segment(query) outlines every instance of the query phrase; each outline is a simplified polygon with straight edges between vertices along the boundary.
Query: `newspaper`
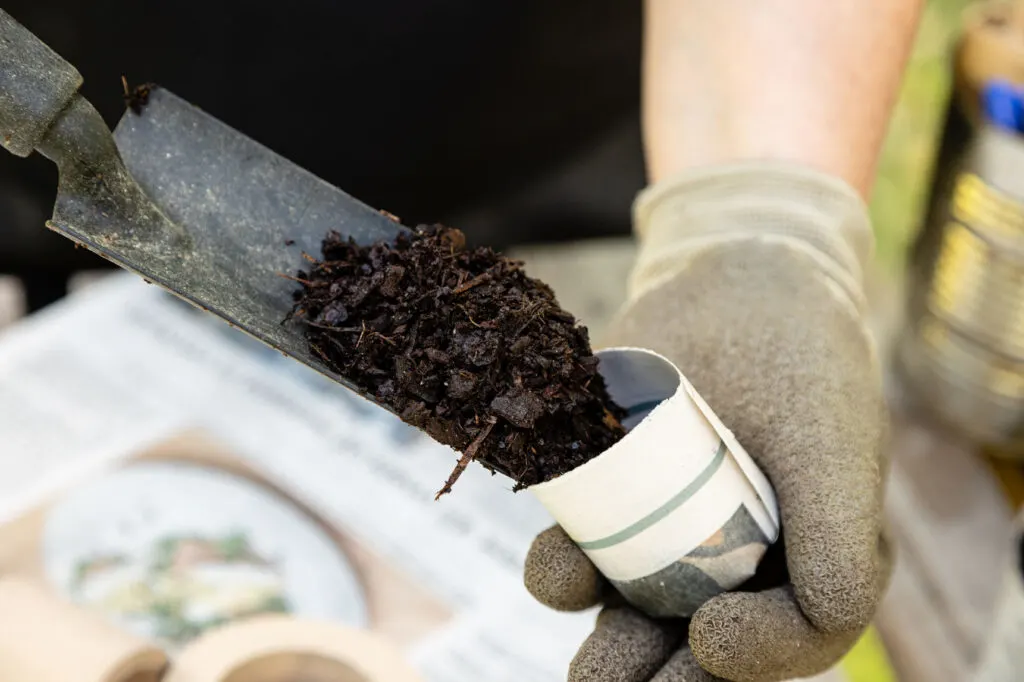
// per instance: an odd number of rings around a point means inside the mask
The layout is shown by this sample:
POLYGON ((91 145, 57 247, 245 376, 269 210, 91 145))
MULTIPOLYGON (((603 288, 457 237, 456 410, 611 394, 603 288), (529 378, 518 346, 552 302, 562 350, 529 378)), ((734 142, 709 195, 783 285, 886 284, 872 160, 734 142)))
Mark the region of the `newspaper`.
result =
MULTIPOLYGON (((335 383, 132 276, 116 274, 0 333, 0 530, 44 504, 56 504, 40 544, 56 566, 48 575, 73 577, 78 586, 88 571, 70 568, 65 556, 84 542, 76 523, 97 529, 105 522, 78 511, 103 507, 89 499, 124 505, 127 498, 86 483, 107 478, 138 454, 185 433, 201 433, 319 518, 341 539, 346 562, 361 567, 361 578, 353 584, 367 606, 338 611, 354 625, 380 630, 400 643, 407 657, 429 682, 563 681, 569 661, 593 625, 595 613, 555 613, 535 603, 522 586, 522 565, 532 538, 552 521, 532 495, 511 492, 511 483, 476 466, 467 470, 453 493, 436 502, 433 496, 455 463, 456 455, 335 383), (52 501, 80 496, 75 509, 52 501)), ((174 489, 182 509, 200 508, 214 498, 188 499, 189 484, 174 489)), ((322 600, 295 598, 315 611, 339 592, 323 577, 322 600)), ((96 543, 112 546, 121 540, 97 530, 96 543)), ((154 501, 158 514, 167 514, 167 504, 154 501)), ((131 523, 165 523, 140 517, 131 523)))

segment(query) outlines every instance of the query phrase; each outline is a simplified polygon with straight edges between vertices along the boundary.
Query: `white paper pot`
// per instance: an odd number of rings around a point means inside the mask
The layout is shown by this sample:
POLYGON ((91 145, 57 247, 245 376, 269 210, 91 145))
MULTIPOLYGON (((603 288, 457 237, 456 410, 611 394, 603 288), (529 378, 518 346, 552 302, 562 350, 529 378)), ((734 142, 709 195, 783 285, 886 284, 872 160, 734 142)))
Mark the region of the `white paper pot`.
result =
POLYGON ((672 362, 652 351, 636 348, 613 348, 598 352, 599 368, 613 400, 628 411, 626 436, 595 459, 553 480, 530 487, 531 491, 623 596, 636 607, 655 617, 689 617, 711 597, 737 587, 752 576, 767 549, 779 536, 779 517, 774 492, 763 474, 672 362))

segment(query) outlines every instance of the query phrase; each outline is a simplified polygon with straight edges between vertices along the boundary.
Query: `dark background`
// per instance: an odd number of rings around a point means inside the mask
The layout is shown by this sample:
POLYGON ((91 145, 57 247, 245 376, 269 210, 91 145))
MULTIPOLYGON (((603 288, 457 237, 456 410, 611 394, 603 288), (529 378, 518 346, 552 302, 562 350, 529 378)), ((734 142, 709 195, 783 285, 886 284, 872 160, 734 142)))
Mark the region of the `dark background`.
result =
MULTIPOLYGON (((371 205, 397 214, 406 224, 446 221, 465 230, 471 241, 504 248, 517 244, 622 234, 629 230, 629 203, 643 182, 638 119, 642 4, 609 0, 415 0, 248 2, 182 0, 177 2, 5 0, 2 7, 78 68, 86 80, 82 90, 113 128, 123 111, 121 75, 132 84, 154 81, 371 205)), ((38 154, 26 160, 0 154, 0 272, 22 277, 33 310, 62 295, 69 272, 105 264, 45 229, 56 186, 56 169, 38 154)))

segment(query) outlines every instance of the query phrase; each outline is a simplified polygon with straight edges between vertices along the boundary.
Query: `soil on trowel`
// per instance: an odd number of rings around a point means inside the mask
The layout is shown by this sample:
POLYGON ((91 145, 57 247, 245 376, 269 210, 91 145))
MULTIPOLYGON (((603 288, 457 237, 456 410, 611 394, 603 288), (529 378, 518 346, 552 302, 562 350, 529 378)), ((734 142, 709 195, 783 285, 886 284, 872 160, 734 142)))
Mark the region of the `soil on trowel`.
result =
POLYGON ((320 260, 307 256, 312 265, 295 278, 300 284, 290 318, 304 324, 309 345, 331 370, 352 383, 375 402, 387 406, 407 422, 464 454, 438 496, 447 493, 471 460, 515 480, 516 490, 555 478, 596 457, 625 434, 620 422, 626 413, 611 401, 592 352, 586 328, 560 307, 550 287, 523 274, 522 265, 487 248, 468 248, 462 232, 436 224, 403 231, 394 240, 361 246, 332 232, 323 240, 320 260))

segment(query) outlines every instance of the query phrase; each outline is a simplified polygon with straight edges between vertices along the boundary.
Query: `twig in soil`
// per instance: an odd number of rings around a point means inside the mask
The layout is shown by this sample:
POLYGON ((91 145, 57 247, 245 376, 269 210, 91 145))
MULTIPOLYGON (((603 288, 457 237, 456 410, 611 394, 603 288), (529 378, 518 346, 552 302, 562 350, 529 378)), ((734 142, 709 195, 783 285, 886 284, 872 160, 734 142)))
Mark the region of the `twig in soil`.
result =
POLYGON ((311 349, 321 358, 324 362, 329 364, 331 361, 324 351, 314 344, 310 344, 311 349))
POLYGON ((466 449, 460 458, 451 474, 441 490, 435 495, 435 501, 439 500, 441 496, 451 492, 452 487, 459 478, 467 467, 469 463, 475 459, 476 453, 489 435, 497 422, 497 419, 492 417, 489 421, 487 425, 466 449))
POLYGON ((279 277, 299 283, 309 287, 327 286, 328 284, 324 282, 314 282, 284 273, 279 272, 276 273, 279 277))
POLYGON ((463 293, 480 284, 491 279, 493 275, 490 271, 487 271, 470 279, 456 287, 453 291, 453 295, 457 295, 463 293))
POLYGON ((618 431, 624 430, 619 420, 605 407, 603 420, 604 424, 613 430, 618 431))

